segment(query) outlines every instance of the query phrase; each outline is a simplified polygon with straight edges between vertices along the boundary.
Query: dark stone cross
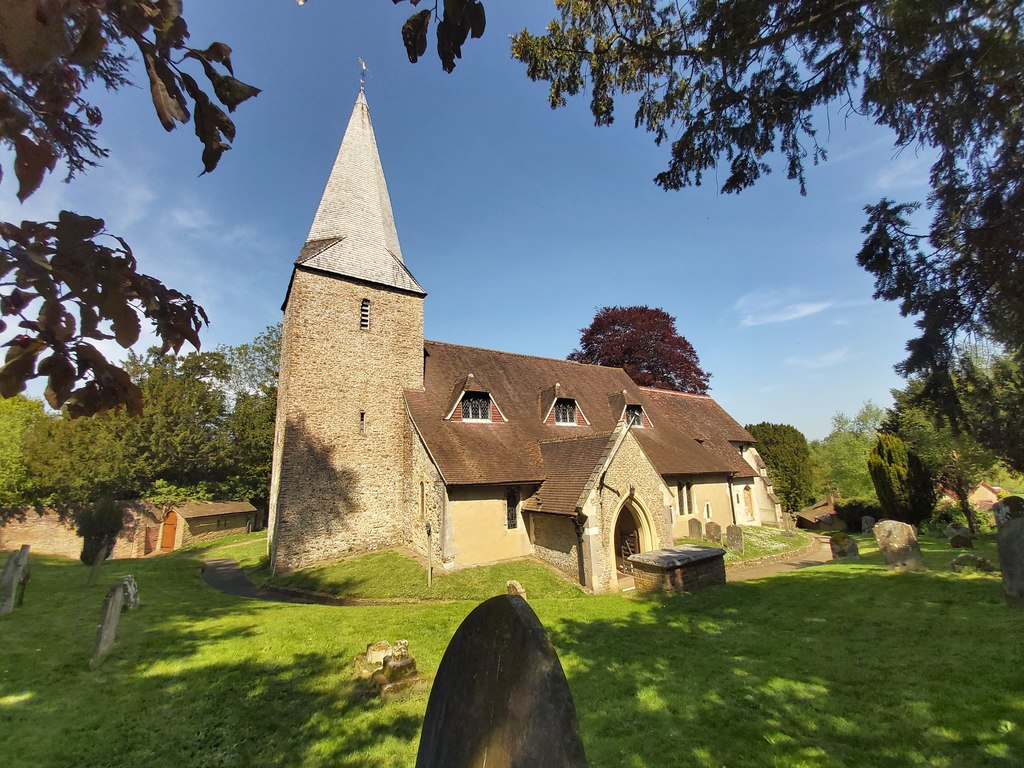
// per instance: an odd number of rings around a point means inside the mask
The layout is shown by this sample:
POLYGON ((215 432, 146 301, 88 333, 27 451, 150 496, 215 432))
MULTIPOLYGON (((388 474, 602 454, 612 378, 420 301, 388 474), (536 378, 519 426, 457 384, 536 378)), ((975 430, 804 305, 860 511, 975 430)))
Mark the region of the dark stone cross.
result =
POLYGON ((573 701, 561 664, 536 614, 520 596, 504 595, 489 599, 474 609, 459 627, 443 656, 429 697, 416 763, 416 768, 525 768, 529 766, 557 766, 561 768, 585 768, 586 762, 573 701))

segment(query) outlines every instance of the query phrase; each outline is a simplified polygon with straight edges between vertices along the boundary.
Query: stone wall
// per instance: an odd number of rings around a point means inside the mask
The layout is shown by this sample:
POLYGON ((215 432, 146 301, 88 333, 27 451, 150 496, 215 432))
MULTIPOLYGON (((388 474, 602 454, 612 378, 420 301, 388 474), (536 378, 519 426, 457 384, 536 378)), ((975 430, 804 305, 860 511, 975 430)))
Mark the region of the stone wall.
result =
POLYGON ((671 569, 663 570, 647 565, 634 563, 634 582, 638 591, 647 592, 659 591, 680 592, 695 592, 701 589, 726 583, 726 574, 723 556, 692 564, 687 564, 671 569))
POLYGON ((530 513, 530 520, 535 556, 575 579, 579 578, 578 545, 574 523, 570 518, 544 514, 530 513))
POLYGON ((250 530, 254 522, 255 513, 241 513, 233 515, 225 515, 187 519, 179 517, 179 524, 184 528, 181 538, 181 546, 200 542, 209 541, 229 535, 244 533, 250 530))
POLYGON ((406 418, 407 444, 410 454, 411 471, 405 479, 407 485, 406 496, 413 500, 412 513, 403 517, 404 544, 426 558, 427 552, 427 540, 425 525, 427 521, 431 521, 434 564, 439 564, 451 559, 450 531, 446 530, 444 522, 444 511, 447 503, 446 490, 441 476, 418 434, 412 425, 411 419, 406 418))
MULTIPOLYGON (((55 510, 42 508, 40 512, 34 509, 25 509, 22 516, 13 517, 0 527, 0 550, 15 550, 25 543, 30 545, 33 553, 61 556, 78 560, 82 547, 82 539, 77 536, 74 523, 69 519, 63 521, 55 510)), ((143 502, 125 503, 126 519, 125 526, 116 541, 113 556, 116 560, 141 557, 145 554, 146 528, 153 528, 153 541, 157 541, 160 511, 152 509, 143 502)))
POLYGON ((418 514, 418 499, 410 499, 411 456, 403 390, 423 387, 423 305, 421 296, 301 270, 296 269, 285 311, 269 527, 274 570, 286 571, 346 555, 408 543, 411 534, 407 519, 418 514), (369 329, 360 329, 361 302, 368 297, 372 305, 369 329))

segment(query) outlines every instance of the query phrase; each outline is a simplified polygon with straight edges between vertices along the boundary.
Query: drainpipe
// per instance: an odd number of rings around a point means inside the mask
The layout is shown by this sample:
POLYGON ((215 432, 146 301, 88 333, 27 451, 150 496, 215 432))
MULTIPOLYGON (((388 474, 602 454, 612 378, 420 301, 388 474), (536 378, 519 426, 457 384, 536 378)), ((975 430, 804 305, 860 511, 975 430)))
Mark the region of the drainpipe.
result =
POLYGON ((728 485, 730 505, 733 525, 737 525, 735 502, 734 498, 732 480, 735 474, 736 473, 730 473, 728 477, 728 485))
POLYGON ((580 511, 576 515, 573 520, 577 541, 578 579, 581 586, 586 586, 585 564, 583 546, 583 536, 585 525, 587 521, 587 516, 580 511))

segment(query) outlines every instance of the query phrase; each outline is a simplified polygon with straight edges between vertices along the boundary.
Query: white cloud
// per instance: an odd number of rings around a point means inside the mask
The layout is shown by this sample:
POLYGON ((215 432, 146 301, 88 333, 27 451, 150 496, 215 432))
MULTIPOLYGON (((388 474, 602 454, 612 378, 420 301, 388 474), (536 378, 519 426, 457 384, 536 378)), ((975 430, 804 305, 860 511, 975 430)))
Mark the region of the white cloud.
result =
POLYGON ((823 301, 813 301, 804 299, 796 295, 796 291, 791 290, 774 294, 769 291, 749 293, 743 296, 735 302, 734 309, 740 310, 740 326, 747 327, 786 322, 818 314, 835 306, 835 302, 829 300, 823 301))
POLYGON ((795 367, 813 370, 826 368, 835 366, 846 361, 851 358, 849 347, 842 347, 840 348, 828 351, 817 356, 807 358, 803 357, 790 357, 785 360, 785 364, 795 367))
POLYGON ((922 157, 916 155, 912 156, 900 155, 884 166, 875 178, 870 182, 870 186, 877 192, 891 192, 912 189, 927 189, 929 184, 929 161, 922 157))

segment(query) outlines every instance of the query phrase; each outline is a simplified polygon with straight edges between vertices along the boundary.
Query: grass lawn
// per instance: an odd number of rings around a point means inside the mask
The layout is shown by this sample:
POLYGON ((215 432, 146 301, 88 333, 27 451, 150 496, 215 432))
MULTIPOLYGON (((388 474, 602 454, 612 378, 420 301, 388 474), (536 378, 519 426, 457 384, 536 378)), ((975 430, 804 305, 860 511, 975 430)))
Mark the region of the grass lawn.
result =
MULTIPOLYGON (((1003 605, 998 577, 948 573, 949 551, 933 540, 924 540, 925 557, 935 570, 904 575, 887 571, 862 539, 864 559, 710 589, 697 595, 657 599, 621 597, 530 597, 561 658, 575 699, 591 766, 973 766, 1023 766, 1024 759, 1024 613, 1003 605)), ((451 635, 475 601, 351 607, 288 605, 236 599, 205 588, 195 551, 105 565, 98 585, 86 588, 87 569, 76 562, 35 557, 25 606, 0 622, 0 763, 6 766, 407 766, 413 763, 428 691, 425 687, 386 704, 369 696, 353 679, 351 660, 369 641, 406 638, 421 670, 432 676, 451 635), (112 656, 94 673, 87 668, 103 596, 111 584, 130 571, 138 580, 144 605, 124 618, 112 656)), ((250 540, 237 549, 259 559, 250 540)), ((990 541, 977 550, 989 557, 990 541)))
MULTIPOLYGON (((812 537, 801 531, 792 531, 792 536, 786 536, 780 530, 768 527, 745 527, 744 532, 744 551, 741 555, 727 548, 724 560, 727 565, 799 549, 810 543, 812 537)), ((691 544, 708 546, 709 542, 701 539, 682 538, 674 540, 676 544, 691 544)))

